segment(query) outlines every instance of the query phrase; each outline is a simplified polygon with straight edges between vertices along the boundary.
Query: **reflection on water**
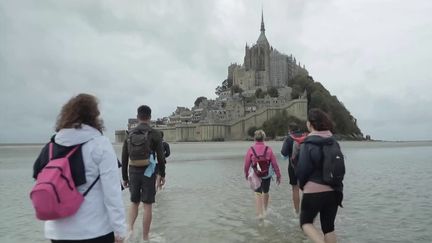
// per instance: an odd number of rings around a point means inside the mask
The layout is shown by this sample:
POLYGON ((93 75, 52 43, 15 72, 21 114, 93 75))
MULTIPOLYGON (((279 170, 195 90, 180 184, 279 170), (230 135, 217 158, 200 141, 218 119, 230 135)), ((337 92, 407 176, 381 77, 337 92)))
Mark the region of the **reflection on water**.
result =
MULTIPOLYGON (((256 219, 254 205, 254 194, 248 187, 242 173, 243 156, 250 144, 249 142, 225 142, 223 143, 183 143, 171 144, 172 154, 168 160, 166 188, 157 195, 152 226, 151 242, 308 242, 298 227, 298 219, 293 214, 286 168, 287 162, 279 159, 283 174, 283 180, 280 186, 276 186, 273 180, 270 192, 271 198, 269 211, 266 219, 262 224, 256 219)), ((428 230, 432 222, 431 189, 432 181, 432 143, 391 143, 343 142, 342 146, 346 157, 347 169, 344 208, 340 209, 336 221, 336 229, 340 242, 432 242, 432 233, 428 230)), ((43 224, 35 219, 28 196, 33 181, 31 177, 32 164, 41 146, 0 146, 0 214, 2 218, 0 225, 0 242, 46 242, 43 236, 43 224)), ((132 242, 141 242, 141 221, 138 217, 132 242)), ((280 150, 281 142, 268 142, 276 152, 280 150)), ((124 204, 129 205, 129 193, 124 191, 124 204)), ((120 156, 120 146, 116 144, 115 148, 120 156)))

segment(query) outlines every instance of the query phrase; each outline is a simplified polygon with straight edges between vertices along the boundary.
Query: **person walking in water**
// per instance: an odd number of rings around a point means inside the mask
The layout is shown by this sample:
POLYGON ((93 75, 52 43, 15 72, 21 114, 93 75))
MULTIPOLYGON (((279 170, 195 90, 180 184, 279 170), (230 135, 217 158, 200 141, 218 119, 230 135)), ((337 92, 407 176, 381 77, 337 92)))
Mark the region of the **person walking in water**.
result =
POLYGON ((149 240, 149 234, 152 217, 152 205, 155 201, 156 187, 162 187, 165 183, 165 164, 164 149, 162 143, 162 137, 160 132, 150 127, 151 113, 150 106, 142 105, 137 110, 138 125, 129 132, 128 137, 124 142, 122 150, 122 168, 123 186, 129 187, 131 204, 129 209, 128 230, 128 239, 132 236, 135 222, 137 217, 140 201, 143 202, 144 211, 143 218, 143 240, 149 240), (155 164, 155 154, 157 159, 157 164, 155 164))
POLYGON ((244 158, 244 172, 246 180, 248 179, 249 173, 256 173, 261 179, 261 185, 255 190, 256 208, 257 215, 259 219, 263 219, 265 216, 268 208, 270 183, 274 172, 276 173, 276 183, 279 185, 281 181, 281 176, 279 167, 275 156, 271 148, 264 143, 266 136, 264 130, 256 130, 254 136, 255 144, 249 148, 244 158), (249 170, 252 166, 253 170, 249 170))
POLYGON ((160 131, 161 133, 162 142, 164 150, 164 154, 165 158, 168 158, 169 157, 171 153, 170 149, 170 145, 164 140, 164 135, 163 131, 160 131))
MULTIPOLYGON (((165 159, 169 157, 171 153, 170 146, 164 139, 164 132, 162 131, 160 131, 162 140, 162 144, 163 146, 165 159)), ((162 186, 161 183, 157 183, 161 181, 160 175, 158 173, 157 177, 156 182, 157 180, 156 186, 157 191, 162 190, 162 186)))
MULTIPOLYGON (((310 132, 301 146, 299 160, 296 170, 296 174, 299 182, 299 186, 303 191, 303 196, 301 204, 300 221, 301 228, 308 237, 315 243, 333 243, 337 242, 334 230, 334 223, 338 208, 341 205, 343 196, 342 191, 343 185, 341 181, 336 184, 331 186, 324 181, 323 165, 328 157, 325 153, 324 146, 331 144, 337 144, 337 148, 340 148, 331 132, 333 125, 327 114, 319 109, 312 109, 308 112, 307 127, 310 132), (321 228, 324 236, 314 227, 313 222, 319 212, 320 216, 321 228)), ((340 153, 337 158, 344 157, 340 153)), ((343 174, 345 170, 343 167, 343 174)))
MULTIPOLYGON (((68 101, 62 108, 57 120, 55 129, 56 133, 51 140, 42 150, 33 167, 33 177, 40 179, 37 175, 44 173, 44 169, 49 161, 50 168, 62 168, 51 165, 54 160, 64 158, 67 154, 70 169, 73 182, 79 193, 83 194, 84 199, 76 212, 70 216, 53 220, 45 220, 45 237, 54 242, 82 242, 95 243, 122 242, 126 235, 126 228, 124 208, 121 192, 121 187, 116 154, 109 139, 101 134, 104 128, 99 116, 98 102, 94 96, 87 94, 79 94, 68 101)), ((66 169, 60 172, 63 179, 68 180, 64 173, 70 170, 66 169)), ((55 181, 43 183, 50 184, 55 188, 55 181)), ((57 196, 61 191, 55 191, 57 196)))
POLYGON ((289 130, 288 134, 284 141, 282 146, 281 153, 285 158, 288 158, 288 166, 289 184, 291 185, 292 193, 292 199, 294 211, 297 216, 299 214, 300 198, 300 194, 296 175, 295 174, 295 167, 298 161, 299 146, 303 139, 304 140, 305 136, 298 128, 297 124, 289 124, 289 130))

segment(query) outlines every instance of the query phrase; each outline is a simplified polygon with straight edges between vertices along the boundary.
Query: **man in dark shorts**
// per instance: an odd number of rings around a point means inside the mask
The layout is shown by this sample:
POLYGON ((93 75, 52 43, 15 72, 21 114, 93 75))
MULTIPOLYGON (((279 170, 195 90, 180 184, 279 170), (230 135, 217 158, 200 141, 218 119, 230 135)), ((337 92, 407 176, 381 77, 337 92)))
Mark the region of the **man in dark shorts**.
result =
POLYGON ((282 146, 281 153, 283 156, 288 158, 288 168, 289 182, 292 187, 292 198, 295 214, 297 215, 299 214, 300 196, 297 178, 295 174, 294 161, 292 161, 293 153, 298 155, 298 149, 295 151, 292 149, 297 147, 294 144, 294 138, 300 138, 304 135, 298 128, 297 124, 290 124, 288 129, 289 131, 288 135, 285 139, 282 146))
POLYGON ((129 210, 128 229, 128 239, 132 234, 134 224, 138 214, 139 202, 143 202, 144 209, 143 220, 143 239, 148 241, 150 228, 152 217, 152 205, 155 201, 156 187, 164 185, 165 181, 165 162, 164 151, 162 143, 162 137, 160 132, 150 127, 151 111, 150 107, 143 105, 138 108, 137 113, 137 117, 139 122, 137 126, 129 131, 128 137, 123 144, 122 153, 122 171, 123 183, 125 187, 129 187, 130 193, 131 206, 129 210), (151 154, 156 155, 157 161, 155 166, 154 161, 149 158, 151 154))

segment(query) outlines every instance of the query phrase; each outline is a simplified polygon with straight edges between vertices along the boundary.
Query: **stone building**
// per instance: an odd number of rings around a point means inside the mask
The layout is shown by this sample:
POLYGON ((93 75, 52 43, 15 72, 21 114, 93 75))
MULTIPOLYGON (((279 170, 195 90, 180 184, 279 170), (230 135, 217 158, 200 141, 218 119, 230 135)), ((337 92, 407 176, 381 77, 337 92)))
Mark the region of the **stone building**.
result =
MULTIPOLYGON (((270 45, 265 35, 264 17, 262 13, 260 34, 255 45, 249 46, 246 43, 245 50, 244 63, 241 65, 234 63, 228 66, 228 75, 223 89, 219 90, 218 97, 214 99, 204 99, 198 104, 190 109, 186 107, 178 107, 169 118, 158 119, 159 123, 155 124, 157 129, 163 130, 167 141, 213 141, 243 139, 247 137, 247 131, 251 126, 260 127, 266 121, 278 113, 286 111, 290 115, 305 120, 307 112, 307 99, 305 93, 297 99, 291 99, 291 87, 288 87, 288 80, 299 74, 308 75, 307 70, 298 63, 295 57, 286 55, 278 51, 270 45), (277 89, 277 95, 270 96, 270 89, 277 89), (233 92, 233 86, 237 86, 242 90, 239 92, 233 92), (255 94, 259 88, 264 96, 255 94)), ((124 137, 125 132, 116 131, 116 140, 121 141, 124 137)), ((129 120, 128 128, 134 127, 129 120)))
POLYGON ((250 47, 246 43, 244 61, 243 65, 233 64, 228 67, 228 79, 233 80, 233 84, 238 86, 247 93, 251 93, 258 88, 260 88, 265 91, 270 87, 283 87, 287 85, 288 80, 301 73, 301 74, 308 75, 308 73, 304 66, 301 66, 292 55, 289 56, 281 53, 271 46, 268 41, 265 34, 265 28, 263 15, 262 14, 260 33, 256 44, 250 47))

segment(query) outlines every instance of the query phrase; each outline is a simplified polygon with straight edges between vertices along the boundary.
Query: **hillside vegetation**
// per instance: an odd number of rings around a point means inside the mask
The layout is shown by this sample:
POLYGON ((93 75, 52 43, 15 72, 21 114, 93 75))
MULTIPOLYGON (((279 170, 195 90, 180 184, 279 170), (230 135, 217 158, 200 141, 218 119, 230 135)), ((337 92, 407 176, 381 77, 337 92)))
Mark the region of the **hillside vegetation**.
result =
MULTIPOLYGON (((329 114, 334 124, 334 132, 339 139, 363 139, 363 135, 357 125, 356 120, 338 98, 330 93, 321 83, 314 81, 312 77, 308 76, 297 76, 289 81, 288 84, 292 89, 292 98, 296 99, 303 95, 305 90, 307 91, 308 106, 308 110, 312 108, 319 108, 329 114)), ((263 126, 258 128, 264 130, 269 138, 274 138, 284 136, 288 133, 288 124, 296 124, 302 131, 306 131, 305 121, 299 120, 297 117, 289 116, 286 111, 279 113, 264 123, 263 126)), ((249 136, 253 137, 253 133, 258 127, 251 127, 248 131, 249 136)))
POLYGON ((308 110, 312 108, 319 108, 328 113, 333 121, 335 126, 333 132, 343 138, 362 138, 363 136, 357 124, 355 119, 344 105, 338 100, 337 96, 331 95, 329 91, 319 82, 315 82, 311 76, 297 76, 289 81, 288 82, 288 86, 292 87, 292 98, 297 98, 303 94, 306 89, 307 93, 308 105, 308 110))

